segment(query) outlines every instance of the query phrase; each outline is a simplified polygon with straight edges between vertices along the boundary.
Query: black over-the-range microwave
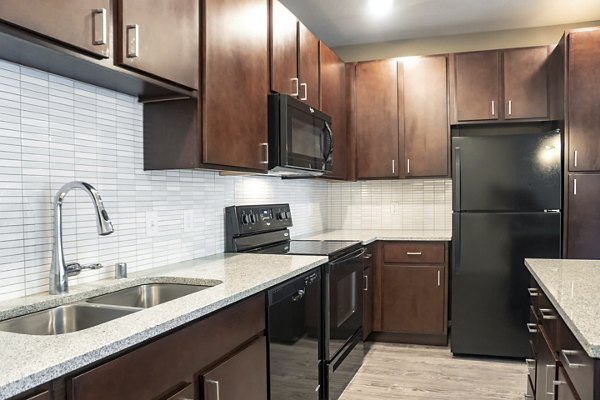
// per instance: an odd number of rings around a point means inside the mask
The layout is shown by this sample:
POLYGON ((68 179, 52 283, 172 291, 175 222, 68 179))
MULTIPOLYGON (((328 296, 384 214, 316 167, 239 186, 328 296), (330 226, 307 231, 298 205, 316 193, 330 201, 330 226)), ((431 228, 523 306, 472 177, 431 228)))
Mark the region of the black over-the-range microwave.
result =
POLYGON ((321 175, 332 169, 334 143, 331 127, 332 121, 331 117, 291 96, 280 94, 269 94, 268 99, 269 129, 269 148, 268 152, 269 160, 269 173, 286 176, 321 175))

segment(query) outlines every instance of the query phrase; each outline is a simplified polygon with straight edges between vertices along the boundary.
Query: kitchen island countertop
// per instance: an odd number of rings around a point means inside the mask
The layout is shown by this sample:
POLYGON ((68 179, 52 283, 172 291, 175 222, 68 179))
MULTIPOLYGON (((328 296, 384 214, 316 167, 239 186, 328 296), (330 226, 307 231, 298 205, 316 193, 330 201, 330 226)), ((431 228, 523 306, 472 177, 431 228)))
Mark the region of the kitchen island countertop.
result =
POLYGON ((589 356, 595 358, 600 358, 600 260, 546 259, 526 259, 525 264, 548 298, 589 356))

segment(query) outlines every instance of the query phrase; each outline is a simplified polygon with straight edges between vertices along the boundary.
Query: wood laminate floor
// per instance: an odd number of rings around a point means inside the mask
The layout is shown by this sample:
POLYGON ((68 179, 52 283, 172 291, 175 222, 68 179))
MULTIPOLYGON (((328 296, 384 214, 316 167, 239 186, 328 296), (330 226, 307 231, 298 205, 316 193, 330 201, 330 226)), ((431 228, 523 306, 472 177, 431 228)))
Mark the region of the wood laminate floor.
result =
POLYGON ((362 366, 339 400, 367 400, 371 399, 392 400, 468 400, 522 400, 526 387, 527 371, 524 361, 507 361, 487 358, 453 357, 449 348, 379 343, 368 343, 369 351, 362 366))

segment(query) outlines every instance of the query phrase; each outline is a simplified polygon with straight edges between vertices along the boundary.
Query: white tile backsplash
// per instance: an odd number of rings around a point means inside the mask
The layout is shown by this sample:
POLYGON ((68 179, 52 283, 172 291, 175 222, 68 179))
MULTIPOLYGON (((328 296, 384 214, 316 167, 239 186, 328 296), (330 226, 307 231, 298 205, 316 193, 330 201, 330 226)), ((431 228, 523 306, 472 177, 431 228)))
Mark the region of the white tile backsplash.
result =
POLYGON ((101 262, 106 268, 95 271, 87 271, 70 280, 72 284, 112 277, 115 262, 127 261, 130 272, 222 252, 224 245, 223 209, 232 204, 290 203, 294 219, 293 236, 336 228, 371 228, 450 229, 450 181, 436 180, 398 182, 386 181, 351 183, 333 183, 320 180, 282 180, 275 177, 253 176, 221 176, 218 172, 195 170, 143 171, 143 107, 136 98, 0 60, 0 300, 47 291, 53 236, 52 204, 55 193, 64 184, 72 180, 83 180, 95 186, 101 194, 115 228, 115 234, 103 237, 97 236, 92 204, 84 193, 73 190, 66 199, 64 209, 65 260, 86 263, 101 262), (149 211, 157 215, 158 235, 147 235, 146 218, 149 211), (192 230, 184 230, 184 212, 192 216, 192 230))

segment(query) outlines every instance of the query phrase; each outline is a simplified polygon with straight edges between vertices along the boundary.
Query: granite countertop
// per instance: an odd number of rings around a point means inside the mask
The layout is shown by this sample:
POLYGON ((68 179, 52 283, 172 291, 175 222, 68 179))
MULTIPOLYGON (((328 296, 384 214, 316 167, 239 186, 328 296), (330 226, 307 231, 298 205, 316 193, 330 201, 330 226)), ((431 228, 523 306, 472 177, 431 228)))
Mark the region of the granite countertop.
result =
POLYGON ((132 274, 129 278, 118 280, 106 280, 71 287, 69 294, 57 296, 47 295, 36 295, 0 303, 0 320, 63 304, 75 302, 91 297, 144 283, 159 282, 218 285, 178 299, 136 312, 100 325, 77 332, 50 336, 39 336, 0 332, 0 399, 5 399, 64 375, 215 311, 309 270, 326 262, 328 257, 242 254, 220 254, 132 274))
POLYGON ((452 232, 435 230, 427 231, 413 231, 386 229, 372 230, 354 229, 352 230, 348 229, 340 230, 324 231, 320 233, 305 235, 293 239, 314 240, 357 240, 366 245, 379 240, 390 241, 450 241, 452 237, 452 232))
POLYGON ((539 259, 526 259, 524 263, 565 322, 590 357, 600 358, 600 297, 600 261, 596 260, 539 259))

